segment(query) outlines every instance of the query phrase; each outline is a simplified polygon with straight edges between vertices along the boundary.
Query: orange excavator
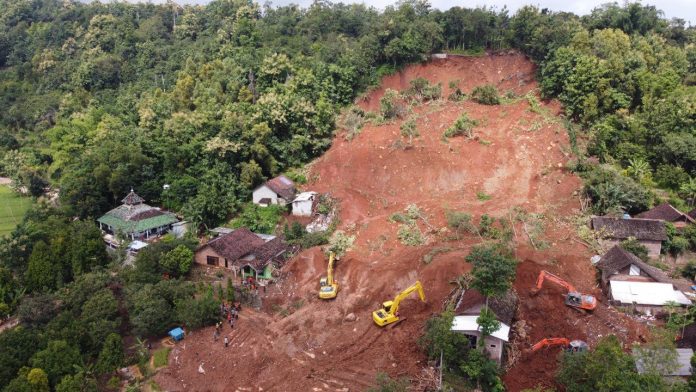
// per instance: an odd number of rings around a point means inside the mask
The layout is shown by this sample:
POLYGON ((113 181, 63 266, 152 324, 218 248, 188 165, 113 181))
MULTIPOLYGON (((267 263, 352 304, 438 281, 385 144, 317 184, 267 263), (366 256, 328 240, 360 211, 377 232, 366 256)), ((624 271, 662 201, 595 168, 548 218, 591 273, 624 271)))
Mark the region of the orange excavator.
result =
POLYGON ((544 348, 556 346, 562 346, 563 350, 569 352, 582 352, 588 350, 588 346, 584 341, 578 340, 570 340, 566 338, 546 338, 541 340, 531 347, 531 351, 532 353, 544 348))
POLYGON ((596 298, 592 295, 579 293, 572 285, 561 278, 547 271, 542 270, 539 275, 535 287, 532 291, 532 295, 536 295, 540 291, 545 280, 549 280, 565 288, 568 292, 565 298, 565 304, 574 308, 591 311, 595 309, 597 304, 596 298))

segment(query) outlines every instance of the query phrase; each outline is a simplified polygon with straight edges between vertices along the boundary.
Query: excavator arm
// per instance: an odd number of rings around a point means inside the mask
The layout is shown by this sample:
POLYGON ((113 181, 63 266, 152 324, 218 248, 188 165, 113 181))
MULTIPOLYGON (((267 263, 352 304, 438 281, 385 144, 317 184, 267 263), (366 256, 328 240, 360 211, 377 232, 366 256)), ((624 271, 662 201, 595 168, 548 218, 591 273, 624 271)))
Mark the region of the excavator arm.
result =
POLYGON ((392 302, 388 313, 395 314, 398 310, 400 302, 413 292, 418 290, 419 297, 421 301, 425 302, 425 295, 421 283, 417 280, 413 285, 409 287, 397 295, 392 302))
POLYGON ((543 270, 539 274, 536 285, 536 289, 537 291, 541 289, 543 284, 545 280, 548 280, 559 285, 563 287, 570 292, 576 292, 575 288, 571 284, 559 277, 547 271, 543 270))
POLYGON ((334 273, 334 264, 335 256, 334 252, 330 252, 329 260, 328 264, 327 273, 327 280, 329 285, 332 285, 334 282, 333 271, 334 273))
POLYGON ((562 346, 565 351, 572 352, 578 352, 587 351, 588 345, 583 341, 579 340, 575 340, 571 341, 566 338, 546 338, 541 340, 531 347, 530 351, 535 352, 541 349, 549 347, 558 346, 562 346))
POLYGON ((421 301, 425 302, 425 295, 421 283, 417 280, 414 284, 395 296, 394 300, 384 302, 382 309, 375 310, 373 313, 373 321, 379 326, 383 326, 397 322, 399 319, 397 312, 399 308, 400 302, 413 292, 417 291, 421 301))
POLYGON ((560 345, 565 346, 569 346, 570 342, 567 338, 546 338, 541 340, 531 347, 531 352, 535 352, 543 348, 560 345))

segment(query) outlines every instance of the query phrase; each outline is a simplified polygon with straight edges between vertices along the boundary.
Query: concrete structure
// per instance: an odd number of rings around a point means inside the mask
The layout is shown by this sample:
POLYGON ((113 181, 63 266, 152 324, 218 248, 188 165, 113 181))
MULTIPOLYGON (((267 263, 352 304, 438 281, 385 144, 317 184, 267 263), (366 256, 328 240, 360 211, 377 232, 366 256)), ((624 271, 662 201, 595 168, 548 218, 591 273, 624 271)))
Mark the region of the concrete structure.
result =
POLYGON ((284 261, 283 256, 289 248, 282 238, 261 234, 256 234, 245 228, 239 228, 230 233, 221 235, 200 246, 196 251, 194 259, 197 264, 218 267, 223 267, 232 270, 235 276, 250 277, 257 279, 268 280, 272 279, 272 273, 276 266, 284 261))
MULTIPOLYGON (((504 344, 509 341, 510 326, 501 322, 500 328, 491 335, 486 337, 484 341, 485 349, 489 354, 491 359, 496 360, 499 364, 502 360, 504 344)), ((477 322, 478 315, 464 315, 460 316, 455 316, 451 330, 457 332, 462 333, 470 337, 471 347, 476 347, 477 343, 481 336, 480 331, 480 327, 477 322)))
POLYGON ((132 240, 141 239, 148 239, 152 236, 158 236, 168 232, 178 220, 174 214, 145 204, 143 199, 132 191, 122 200, 122 205, 111 210, 97 220, 99 224, 100 229, 108 234, 119 236, 123 236, 132 240))
POLYGON ((303 192, 298 195, 292 202, 292 215, 299 216, 311 216, 313 212, 313 209, 317 195, 317 192, 303 192))
POLYGON ((293 200, 296 192, 294 183, 286 177, 281 175, 270 180, 259 186, 253 190, 252 200, 254 204, 265 206, 274 204, 281 205, 285 205, 293 200))
POLYGON ((605 247, 610 248, 629 238, 635 238, 648 249, 648 255, 652 258, 657 258, 660 254, 662 241, 666 241, 667 237, 664 222, 659 220, 604 217, 592 217, 591 222, 593 230, 600 232, 603 238, 602 242, 605 247))
POLYGON ((691 301, 680 291, 675 290, 671 283, 648 282, 638 282, 613 280, 609 282, 609 297, 611 302, 616 305, 634 307, 637 311, 650 314, 654 314, 663 310, 664 306, 670 303, 675 303, 679 305, 686 306, 691 305, 691 301))
MULTIPOLYGON (((500 328, 489 336, 485 338, 484 343, 485 348, 491 358, 499 364, 503 363, 504 346, 509 340, 510 327, 515 314, 518 301, 517 296, 511 291, 504 295, 489 299, 488 307, 495 315, 500 324, 500 328)), ((475 290, 468 290, 464 295, 455 310, 455 316, 451 330, 460 333, 465 334, 469 339, 471 347, 475 347, 481 337, 480 327, 476 321, 485 305, 486 300, 482 295, 475 290)))

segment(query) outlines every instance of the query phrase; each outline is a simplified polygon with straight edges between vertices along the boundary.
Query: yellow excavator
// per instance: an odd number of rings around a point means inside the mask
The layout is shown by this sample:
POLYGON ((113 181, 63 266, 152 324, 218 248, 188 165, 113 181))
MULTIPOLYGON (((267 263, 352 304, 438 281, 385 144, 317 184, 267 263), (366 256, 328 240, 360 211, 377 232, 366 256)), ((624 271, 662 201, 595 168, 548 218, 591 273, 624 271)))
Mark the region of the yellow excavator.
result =
POLYGON ((395 297, 393 301, 387 301, 383 303, 383 308, 373 312, 373 320, 378 326, 382 327, 399 321, 398 310, 400 302, 413 292, 417 290, 421 301, 425 302, 425 295, 421 283, 417 280, 413 285, 404 290, 395 297))
POLYGON ((332 299, 336 297, 338 292, 339 286, 337 282, 334 278, 333 270, 335 257, 334 251, 330 253, 327 271, 327 276, 320 278, 319 299, 332 299))

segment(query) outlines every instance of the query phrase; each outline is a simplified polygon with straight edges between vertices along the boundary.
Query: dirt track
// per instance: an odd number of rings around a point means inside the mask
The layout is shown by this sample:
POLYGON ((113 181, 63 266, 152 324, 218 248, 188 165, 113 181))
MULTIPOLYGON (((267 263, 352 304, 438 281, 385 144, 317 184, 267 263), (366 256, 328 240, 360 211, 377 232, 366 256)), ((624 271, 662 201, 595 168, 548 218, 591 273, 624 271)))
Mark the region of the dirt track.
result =
MULTIPOLYGON (((356 248, 337 264, 337 277, 342 289, 334 302, 320 302, 316 297, 317 282, 327 263, 319 249, 305 251, 286 265, 281 285, 270 288, 263 313, 246 310, 231 335, 231 347, 224 349, 221 341, 212 343, 213 328, 194 332, 170 355, 170 366, 155 377, 159 385, 167 390, 258 391, 262 390, 305 391, 366 390, 378 371, 417 379, 427 362, 417 343, 427 318, 441 310, 442 302, 453 287, 448 282, 471 268, 462 260, 478 237, 444 243, 453 251, 435 257, 429 265, 422 263, 422 256, 435 246, 441 246, 447 234, 430 234, 428 244, 417 248, 402 246, 396 237, 398 225, 388 221, 388 216, 414 202, 426 212, 429 223, 436 228, 445 228, 444 210, 453 209, 479 215, 506 216, 514 206, 550 217, 545 235, 551 246, 547 251, 534 251, 519 227, 517 256, 521 262, 516 286, 522 301, 518 316, 526 322, 526 337, 516 344, 521 350, 549 334, 585 339, 592 345, 600 335, 625 330, 624 342, 637 338, 633 326, 601 305, 594 316, 579 314, 563 306, 560 291, 546 290, 533 299, 527 295, 540 269, 547 268, 573 280, 580 290, 598 294, 587 249, 572 240, 573 228, 555 222, 578 211, 579 204, 573 193, 580 188, 580 180, 565 170, 569 148, 566 132, 558 122, 533 112, 523 98, 515 103, 496 106, 441 101, 414 107, 420 136, 409 150, 391 148, 399 136, 400 121, 379 126, 369 125, 351 142, 338 135, 329 151, 312 165, 312 177, 318 179, 306 188, 330 193, 341 201, 341 228, 357 235, 356 248), (370 311, 419 278, 426 288, 426 305, 413 298, 403 302, 401 313, 408 318, 394 329, 380 329, 372 323, 370 311), (443 143, 441 135, 463 111, 482 123, 474 130, 480 141, 458 137, 443 143), (285 318, 270 311, 271 305, 299 308, 285 318), (491 200, 478 201, 477 191, 490 195, 491 200), (352 323, 343 319, 351 312, 359 318, 352 323), (206 374, 197 373, 201 362, 206 374)), ((495 55, 476 58, 441 60, 411 67, 384 80, 383 85, 357 104, 367 110, 377 110, 384 88, 405 89, 411 79, 420 76, 443 84, 443 97, 449 94, 448 82, 456 80, 467 94, 474 86, 492 82, 501 91, 513 91, 520 96, 535 89, 534 66, 521 55, 495 55)), ((504 380, 512 392, 539 384, 552 385, 555 356, 548 353, 516 362, 504 380)), ((561 110, 556 103, 541 104, 552 115, 561 110)))

